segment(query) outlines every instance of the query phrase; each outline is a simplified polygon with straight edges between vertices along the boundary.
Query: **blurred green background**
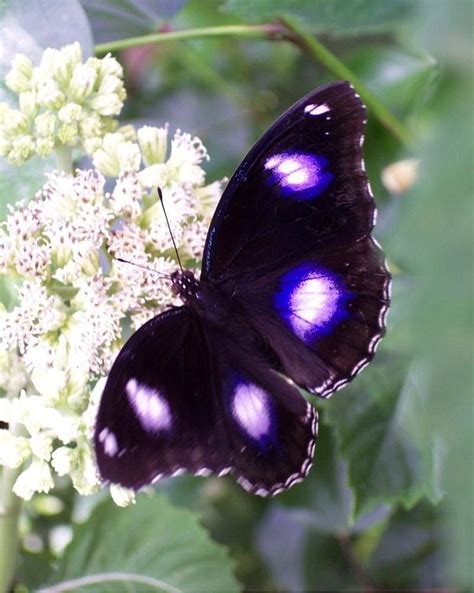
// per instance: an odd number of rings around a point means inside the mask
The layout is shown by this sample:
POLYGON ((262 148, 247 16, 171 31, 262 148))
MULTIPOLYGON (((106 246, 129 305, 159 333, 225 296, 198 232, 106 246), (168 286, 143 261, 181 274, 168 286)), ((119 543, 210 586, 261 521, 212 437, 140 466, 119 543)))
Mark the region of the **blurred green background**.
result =
MULTIPOLYGON (((273 23, 281 16, 290 18, 327 47, 409 131, 412 140, 403 143, 370 112, 365 147, 367 167, 380 211, 375 235, 386 251, 394 277, 389 329, 374 362, 348 387, 327 402, 317 402, 323 423, 314 467, 305 483, 268 501, 249 495, 226 479, 178 478, 157 487, 173 504, 190 509, 204 524, 213 540, 226 547, 234 561, 235 574, 244 591, 337 591, 472 590, 474 553, 472 313, 473 279, 473 46, 472 42, 473 4, 470 0, 206 0, 132 1, 82 0, 95 44, 162 31, 226 25, 273 23), (406 157, 420 159, 418 180, 403 194, 390 194, 380 181, 382 168, 406 157)), ((199 136, 209 149, 208 180, 230 175, 250 147, 280 113, 308 91, 337 76, 322 63, 289 41, 234 36, 171 41, 116 52, 125 69, 129 98, 121 119, 128 123, 161 125, 165 122, 199 136)), ((106 501, 91 519, 90 529, 107 530, 121 513, 129 513, 129 536, 137 548, 160 538, 161 497, 155 511, 143 502, 128 510, 112 509, 106 501), (133 529, 148 512, 157 533, 133 529)), ((46 164, 32 163, 20 174, 3 165, 0 187, 2 206, 39 189, 46 164)), ((66 487, 58 494, 66 503, 61 513, 47 516, 32 508, 30 528, 45 539, 50 530, 80 515, 81 502, 66 487)), ((24 552, 22 578, 32 587, 46 578, 52 551, 47 545, 41 554, 24 552)), ((80 570, 81 530, 63 558, 59 555, 59 575, 65 578, 80 570)))

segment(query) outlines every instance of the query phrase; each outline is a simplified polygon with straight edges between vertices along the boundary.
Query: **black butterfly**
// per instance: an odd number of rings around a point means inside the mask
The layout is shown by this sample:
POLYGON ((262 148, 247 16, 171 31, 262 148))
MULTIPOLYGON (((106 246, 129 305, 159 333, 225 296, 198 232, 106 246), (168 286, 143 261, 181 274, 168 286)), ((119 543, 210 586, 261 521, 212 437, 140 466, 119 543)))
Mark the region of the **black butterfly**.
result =
POLYGON ((317 413, 298 391, 298 386, 325 398, 351 380, 370 360, 384 331, 389 299, 390 278, 382 251, 371 236, 376 212, 362 157, 363 132, 366 121, 365 107, 349 83, 337 81, 313 91, 286 111, 249 152, 228 184, 212 220, 206 242, 200 281, 190 271, 174 272, 171 283, 185 305, 171 309, 148 322, 129 339, 115 361, 104 390, 95 429, 95 449, 101 477, 135 490, 164 476, 189 472, 202 476, 232 473, 245 489, 260 495, 275 495, 305 478, 311 466, 317 431, 317 413))

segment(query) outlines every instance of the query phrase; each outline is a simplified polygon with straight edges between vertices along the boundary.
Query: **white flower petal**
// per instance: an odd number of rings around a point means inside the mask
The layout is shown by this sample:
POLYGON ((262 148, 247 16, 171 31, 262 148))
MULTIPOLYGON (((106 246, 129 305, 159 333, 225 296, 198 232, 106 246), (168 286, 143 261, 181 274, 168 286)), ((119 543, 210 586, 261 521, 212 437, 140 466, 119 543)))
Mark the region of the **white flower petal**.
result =
POLYGON ((47 493, 53 488, 54 484, 53 478, 49 464, 43 461, 33 460, 29 467, 19 475, 13 487, 13 490, 16 495, 26 500, 30 500, 35 492, 40 492, 47 493))

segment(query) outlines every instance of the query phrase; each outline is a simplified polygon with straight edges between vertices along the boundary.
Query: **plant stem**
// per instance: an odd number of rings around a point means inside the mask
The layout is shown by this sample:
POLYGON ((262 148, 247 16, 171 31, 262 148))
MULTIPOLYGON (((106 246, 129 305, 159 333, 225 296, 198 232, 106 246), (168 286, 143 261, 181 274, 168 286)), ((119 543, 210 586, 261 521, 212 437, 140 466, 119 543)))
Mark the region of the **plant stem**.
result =
MULTIPOLYGON (((18 476, 23 471, 21 467, 12 469, 4 467, 2 472, 0 486, 0 593, 6 593, 10 590, 10 586, 15 573, 17 559, 19 538, 18 529, 18 521, 21 508, 21 499, 16 496, 13 491, 13 486, 18 476)), ((20 434, 19 426, 15 426, 11 429, 13 434, 20 434)))
POLYGON ((55 148, 58 169, 67 173, 73 173, 72 150, 70 147, 64 145, 60 145, 55 148))
POLYGON ((287 18, 283 18, 282 22, 287 30, 287 39, 300 47, 309 55, 312 60, 321 64, 336 76, 341 79, 351 82, 368 108, 372 111, 374 115, 384 126, 388 130, 404 144, 408 145, 412 144, 412 139, 409 130, 382 104, 344 63, 312 35, 308 33, 298 24, 294 21, 287 18))
POLYGON ((207 27, 157 33, 100 44, 95 45, 95 51, 96 55, 101 55, 106 53, 149 44, 187 39, 209 37, 220 37, 233 35, 247 37, 264 38, 276 36, 282 33, 282 26, 279 24, 273 24, 251 25, 234 25, 207 27))
POLYGON ((176 31, 162 32, 100 44, 95 46, 95 54, 100 55, 106 53, 149 44, 197 38, 235 36, 269 39, 285 40, 299 47, 306 52, 313 61, 322 65, 339 79, 347 80, 352 83, 366 105, 386 129, 405 145, 410 146, 413 141, 409 130, 394 116, 344 63, 311 34, 293 20, 285 17, 278 23, 268 23, 260 25, 232 25, 198 28, 176 31))

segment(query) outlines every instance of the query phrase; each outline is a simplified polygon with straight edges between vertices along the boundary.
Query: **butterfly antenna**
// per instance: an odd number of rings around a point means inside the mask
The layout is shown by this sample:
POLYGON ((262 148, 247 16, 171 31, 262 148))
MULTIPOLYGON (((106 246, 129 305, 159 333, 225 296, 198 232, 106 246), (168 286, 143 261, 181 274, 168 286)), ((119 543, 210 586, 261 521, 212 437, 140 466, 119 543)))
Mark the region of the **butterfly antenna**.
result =
POLYGON ((146 270, 156 274, 163 277, 171 280, 171 276, 158 271, 153 269, 153 268, 124 259, 120 257, 116 257, 115 259, 120 262, 129 264, 146 270))
POLYGON ((183 268, 181 262, 177 248, 171 229, 170 225, 164 205, 162 191, 160 187, 157 187, 157 190, 158 194, 164 214, 168 228, 174 248, 176 255, 177 259, 181 272, 183 272, 183 268))

